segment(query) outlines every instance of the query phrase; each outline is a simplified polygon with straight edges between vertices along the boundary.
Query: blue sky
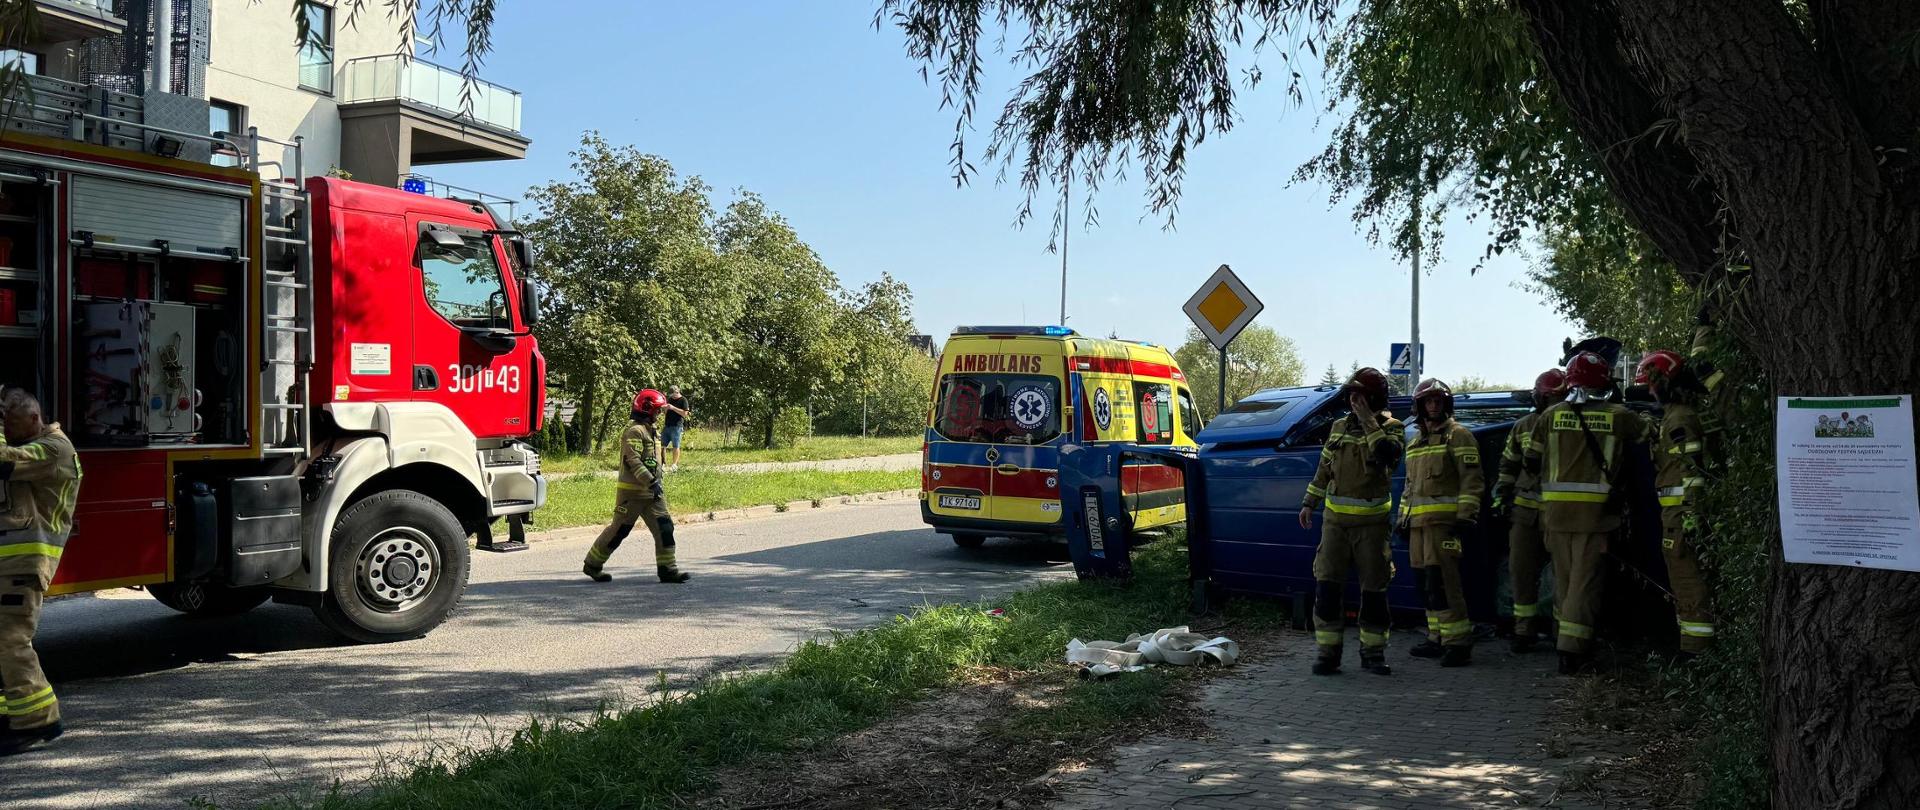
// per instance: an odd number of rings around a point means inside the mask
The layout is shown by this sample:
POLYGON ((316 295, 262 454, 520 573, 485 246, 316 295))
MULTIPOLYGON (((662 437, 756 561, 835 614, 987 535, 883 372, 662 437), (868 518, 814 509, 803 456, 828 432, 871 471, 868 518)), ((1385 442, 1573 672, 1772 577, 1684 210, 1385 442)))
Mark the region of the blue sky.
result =
MULTIPOLYGON (((526 161, 421 168, 435 178, 509 196, 568 172, 568 153, 585 129, 667 158, 683 173, 700 175, 725 198, 742 186, 766 197, 850 287, 890 272, 913 287, 920 329, 938 336, 963 323, 1055 322, 1059 305, 1059 256, 1048 252, 1050 209, 1024 231, 1011 225, 1022 194, 987 175, 956 189, 948 164, 953 117, 939 106, 938 88, 923 83, 892 28, 872 29, 872 2, 571 2, 562 14, 534 1, 503 2, 483 77, 524 93, 523 128, 534 144, 526 161)), ((1369 245, 1344 208, 1329 208, 1326 188, 1287 185, 1292 170, 1324 145, 1326 128, 1313 107, 1294 109, 1276 86, 1241 97, 1242 123, 1194 152, 1176 230, 1145 212, 1137 185, 1110 185, 1100 196, 1101 225, 1071 234, 1067 324, 1085 333, 1179 344, 1187 324, 1180 305, 1219 264, 1230 263, 1267 306, 1258 321, 1294 339, 1313 377, 1329 363, 1385 365, 1388 342, 1407 340, 1409 272, 1385 251, 1369 245)), ((1560 341, 1574 330, 1535 295, 1517 288, 1526 265, 1511 255, 1474 276, 1466 272, 1482 248, 1483 231, 1469 223, 1455 223, 1443 263, 1423 279, 1422 328, 1429 374, 1455 379, 1470 374, 1521 385, 1558 359, 1560 341)), ((1014 72, 1003 68, 990 74, 983 110, 997 110, 1014 72)), ((428 57, 452 65, 453 53, 428 57)))

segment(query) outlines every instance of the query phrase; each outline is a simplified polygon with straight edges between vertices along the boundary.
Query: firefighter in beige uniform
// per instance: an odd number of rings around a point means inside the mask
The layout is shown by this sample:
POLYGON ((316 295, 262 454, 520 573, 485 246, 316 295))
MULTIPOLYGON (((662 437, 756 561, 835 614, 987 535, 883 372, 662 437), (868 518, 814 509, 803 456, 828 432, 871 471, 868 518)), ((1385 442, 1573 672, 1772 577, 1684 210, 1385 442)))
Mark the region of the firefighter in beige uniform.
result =
POLYGON ((1538 375, 1532 392, 1534 411, 1521 417, 1510 430, 1500 464, 1499 477, 1494 489, 1494 510, 1509 516, 1509 570, 1513 603, 1514 624, 1511 648, 1516 653, 1531 652, 1538 644, 1541 627, 1538 620, 1540 580, 1547 558, 1540 521, 1540 491, 1538 477, 1525 468, 1525 455, 1532 442, 1532 428, 1542 412, 1566 396, 1565 372, 1556 368, 1538 375))
POLYGON ((661 484, 660 445, 654 425, 666 407, 666 398, 654 388, 637 393, 633 404, 632 423, 620 436, 621 462, 617 486, 614 518, 588 551, 582 571, 596 582, 609 582, 612 578, 602 568, 631 531, 636 520, 643 522, 654 539, 657 574, 661 582, 684 583, 691 577, 677 568, 674 528, 661 484))
POLYGON ((69 533, 81 478, 80 466, 72 446, 57 424, 44 424, 37 400, 17 388, 0 400, 7 446, 0 446, 0 479, 6 480, 7 510, 0 517, 0 688, 0 712, 7 722, 0 736, 0 756, 15 754, 63 733, 58 701, 32 646, 46 589, 52 580, 69 533))
POLYGON ((1453 396, 1449 386, 1436 378, 1423 381, 1415 391, 1414 406, 1420 431, 1407 450, 1407 470, 1400 524, 1410 529, 1410 555, 1418 587, 1427 607, 1429 639, 1411 652, 1417 657, 1440 657, 1443 666, 1464 666, 1471 663, 1472 626, 1468 615, 1460 569, 1465 540, 1472 538, 1485 488, 1478 443, 1471 431, 1453 420, 1453 396))
POLYGON ((1344 591, 1349 569, 1357 570, 1361 592, 1360 628, 1362 668, 1379 675, 1392 674, 1385 657, 1390 617, 1386 591, 1391 579, 1391 480, 1404 452, 1404 426, 1387 411, 1389 389, 1386 377, 1375 368, 1362 368, 1342 388, 1352 413, 1334 422, 1314 479, 1307 489, 1298 522, 1310 530, 1313 510, 1326 507, 1325 522, 1312 568, 1317 584, 1313 622, 1319 655, 1312 672, 1329 676, 1339 671, 1344 639, 1344 591))
POLYGON ((1695 405, 1707 390, 1688 361, 1672 350, 1656 350, 1645 357, 1638 366, 1636 383, 1646 385, 1663 407, 1663 416, 1652 438, 1656 487, 1662 514, 1662 550, 1675 605, 1682 661, 1707 650, 1713 642, 1715 629, 1708 589, 1701 575, 1695 541, 1699 536, 1694 510, 1706 481, 1706 432, 1695 405))
POLYGON ((1597 623, 1603 583, 1602 561, 1612 535, 1622 526, 1627 502, 1625 473, 1636 455, 1644 451, 1648 429, 1644 419, 1613 400, 1615 393, 1609 361, 1592 352, 1581 352, 1569 360, 1566 368, 1569 398, 1549 408, 1535 423, 1526 465, 1539 475, 1542 492, 1542 521, 1555 572, 1559 665, 1561 674, 1575 674, 1585 667, 1597 623))

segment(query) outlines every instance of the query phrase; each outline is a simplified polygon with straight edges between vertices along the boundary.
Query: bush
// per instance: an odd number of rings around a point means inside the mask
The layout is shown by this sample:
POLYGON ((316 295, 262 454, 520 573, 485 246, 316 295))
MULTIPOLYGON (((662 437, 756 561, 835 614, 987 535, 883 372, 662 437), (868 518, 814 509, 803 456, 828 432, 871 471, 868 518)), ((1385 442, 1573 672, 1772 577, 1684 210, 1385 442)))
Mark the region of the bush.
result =
POLYGON ((791 406, 781 410, 776 416, 774 424, 773 447, 794 447, 811 433, 811 422, 806 410, 796 406, 791 406))
POLYGON ((1707 731, 1701 750, 1707 783, 1699 807, 1703 810, 1744 810, 1767 807, 1771 778, 1763 713, 1766 690, 1761 671, 1768 580, 1768 559, 1778 527, 1771 385, 1752 361, 1725 348, 1715 354, 1729 373, 1723 388, 1716 392, 1714 414, 1723 426, 1724 469, 1706 490, 1700 511, 1706 540, 1699 549, 1704 573, 1712 588, 1716 620, 1715 649, 1681 677, 1687 680, 1680 690, 1707 731))

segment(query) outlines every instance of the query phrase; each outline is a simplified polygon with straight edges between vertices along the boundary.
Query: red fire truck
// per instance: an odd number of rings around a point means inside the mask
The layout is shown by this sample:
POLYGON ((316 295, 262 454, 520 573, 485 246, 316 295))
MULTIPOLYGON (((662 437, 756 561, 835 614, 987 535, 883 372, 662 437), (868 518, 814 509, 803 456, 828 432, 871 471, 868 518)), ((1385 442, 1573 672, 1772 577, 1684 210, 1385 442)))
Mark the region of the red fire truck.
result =
POLYGON ((271 600, 309 605, 327 626, 360 641, 416 637, 441 623, 462 596, 469 570, 469 536, 497 551, 517 542, 523 519, 546 499, 538 454, 521 440, 542 426, 544 363, 530 330, 539 310, 527 241, 483 204, 303 174, 299 142, 159 128, 141 101, 95 88, 41 84, 29 108, 0 135, 0 384, 32 390, 79 447, 84 476, 74 523, 52 594, 140 585, 169 607, 191 614, 237 613, 271 600), (502 520, 514 539, 492 542, 502 520), (206 162, 223 154, 235 167, 206 162))

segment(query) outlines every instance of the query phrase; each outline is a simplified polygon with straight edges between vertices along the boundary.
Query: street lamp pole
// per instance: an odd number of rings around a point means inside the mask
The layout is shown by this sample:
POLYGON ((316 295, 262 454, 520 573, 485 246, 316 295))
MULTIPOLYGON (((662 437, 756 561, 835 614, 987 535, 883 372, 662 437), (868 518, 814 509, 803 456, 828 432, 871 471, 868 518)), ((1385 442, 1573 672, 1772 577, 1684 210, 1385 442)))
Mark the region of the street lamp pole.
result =
POLYGON ((1063 175, 1063 191, 1061 229, 1061 284, 1059 325, 1064 327, 1067 322, 1067 293, 1068 243, 1070 228, 1071 208, 1070 210, 1071 160, 1069 158, 1066 171, 1063 175))

